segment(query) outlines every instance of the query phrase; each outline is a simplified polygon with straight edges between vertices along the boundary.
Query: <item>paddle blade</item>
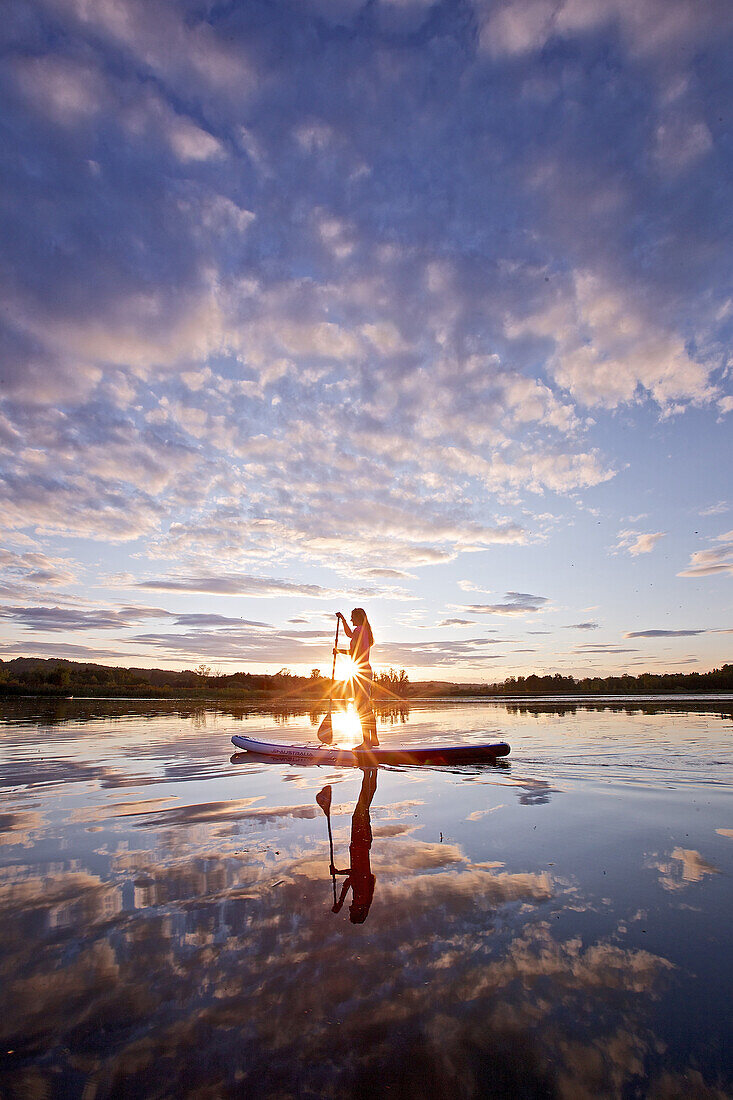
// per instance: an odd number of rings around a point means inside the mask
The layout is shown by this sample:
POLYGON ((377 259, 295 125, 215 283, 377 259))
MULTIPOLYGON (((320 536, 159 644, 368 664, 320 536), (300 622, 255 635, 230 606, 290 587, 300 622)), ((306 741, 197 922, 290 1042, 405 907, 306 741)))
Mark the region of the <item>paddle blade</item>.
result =
POLYGON ((328 816, 330 811, 332 795, 332 789, 330 785, 326 785, 316 796, 316 801, 324 813, 328 816))
POLYGON ((322 721, 317 732, 318 739, 325 744, 331 744, 333 737, 333 731, 330 711, 322 721))

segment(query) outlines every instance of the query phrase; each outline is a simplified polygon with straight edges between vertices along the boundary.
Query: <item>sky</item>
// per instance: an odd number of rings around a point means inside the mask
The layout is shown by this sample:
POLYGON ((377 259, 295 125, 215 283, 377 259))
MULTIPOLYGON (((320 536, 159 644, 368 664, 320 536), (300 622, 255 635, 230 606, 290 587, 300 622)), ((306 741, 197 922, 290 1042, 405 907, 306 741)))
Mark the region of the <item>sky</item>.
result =
POLYGON ((579 675, 706 670, 732 659, 733 455, 731 111, 733 7, 725 0, 570 0, 5 0, 0 28, 0 657, 62 657, 131 666, 329 673, 336 610, 365 607, 374 631, 373 666, 405 668, 412 679, 492 682, 533 672, 579 675))

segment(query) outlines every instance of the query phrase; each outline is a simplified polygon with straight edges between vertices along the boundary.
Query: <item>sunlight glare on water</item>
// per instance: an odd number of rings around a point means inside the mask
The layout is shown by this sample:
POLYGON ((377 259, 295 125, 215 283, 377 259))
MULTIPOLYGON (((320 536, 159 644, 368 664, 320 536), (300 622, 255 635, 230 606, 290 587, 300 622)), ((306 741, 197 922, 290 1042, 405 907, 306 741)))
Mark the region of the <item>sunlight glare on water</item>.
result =
POLYGON ((333 744, 338 747, 351 748, 362 743, 362 730, 359 716, 353 703, 348 703, 346 709, 337 709, 332 712, 333 744))

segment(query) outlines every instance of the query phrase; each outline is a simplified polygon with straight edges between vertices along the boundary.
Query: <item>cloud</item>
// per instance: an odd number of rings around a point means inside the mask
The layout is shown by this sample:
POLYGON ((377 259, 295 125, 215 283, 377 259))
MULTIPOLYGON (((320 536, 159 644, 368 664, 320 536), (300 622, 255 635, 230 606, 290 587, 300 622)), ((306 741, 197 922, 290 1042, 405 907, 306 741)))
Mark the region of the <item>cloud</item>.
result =
POLYGON ((616 550, 626 550, 632 557, 651 552, 654 548, 657 542, 666 535, 666 532, 646 533, 642 533, 631 530, 624 530, 618 533, 618 541, 615 547, 616 550))
POLYGON ((176 626, 203 628, 227 627, 273 629, 267 623, 210 613, 175 613, 161 608, 132 606, 122 606, 115 608, 95 608, 0 605, 0 618, 17 623, 33 631, 69 633, 84 630, 121 630, 149 620, 173 620, 176 626))
POLYGON ((349 595, 356 598, 380 598, 402 600, 410 598, 404 589, 364 587, 346 589, 342 588, 327 588, 314 584, 305 584, 284 579, 261 577, 249 574, 221 572, 217 573, 173 574, 169 576, 138 580, 133 575, 121 574, 110 578, 110 583, 118 587, 154 591, 243 596, 261 598, 276 596, 302 596, 317 599, 333 599, 349 595))
POLYGON ((184 161, 198 161, 220 156, 224 153, 221 143, 209 133, 197 126, 188 119, 176 117, 169 124, 167 137, 175 153, 184 161))
POLYGON ((504 639, 485 637, 458 640, 439 640, 419 642, 388 642, 375 647, 374 656, 377 663, 386 665, 416 667, 461 666, 471 668, 478 668, 502 658, 504 654, 491 651, 491 647, 505 645, 504 639))
POLYGON ((182 10, 156 0, 118 0, 91 5, 75 0, 53 0, 47 5, 76 35, 102 38, 110 50, 130 53, 139 65, 156 72, 179 94, 196 92, 205 97, 212 94, 246 97, 254 85, 256 67, 243 43, 234 44, 216 33, 207 20, 187 20, 182 10))
POLYGON ((151 618, 167 618, 169 613, 160 609, 130 607, 115 611, 111 610, 86 610, 77 608, 4 606, 0 605, 0 618, 13 621, 34 630, 66 633, 79 630, 117 630, 138 622, 151 618))
POLYGON ((90 662, 115 662, 120 665, 126 664, 134 655, 129 652, 86 646, 68 642, 60 643, 55 643, 32 641, 22 642, 0 643, 0 651, 8 660, 17 657, 35 657, 54 658, 90 662))
POLYGON ((713 541, 722 544, 708 549, 693 552, 688 566, 678 574, 678 576, 695 578, 723 574, 733 574, 733 531, 729 531, 716 537, 713 541))
POLYGON ((359 571, 359 575, 369 578, 384 578, 389 579, 396 578, 413 578, 414 574, 399 570, 394 569, 387 567, 375 567, 359 571))
POLYGON ((628 638, 649 638, 672 637, 684 637, 700 635, 709 632, 703 629, 672 630, 656 629, 648 629, 650 630, 636 631, 624 633, 623 637, 628 638))
POLYGON ((586 644, 578 645, 574 647, 575 652, 582 655, 591 654, 618 654, 635 653, 639 651, 632 648, 623 648, 611 643, 604 643, 602 644, 586 644))
MULTIPOLYGON (((385 466, 380 468, 364 487, 365 496, 354 508, 354 516, 347 524, 334 504, 326 470, 310 484, 298 483, 298 506, 293 505, 293 483, 278 473, 271 482, 286 503, 262 510, 263 514, 252 517, 238 503, 206 511, 194 521, 175 524, 155 546, 160 556, 196 558, 234 564, 246 554, 251 560, 271 561, 274 555, 326 565, 350 576, 406 576, 417 566, 451 561, 460 554, 474 552, 496 545, 524 543, 528 536, 524 528, 517 524, 487 525, 461 516, 441 502, 415 510, 413 494, 396 487, 385 466), (315 510, 319 520, 312 521, 315 510)), ((379 589, 399 597, 403 589, 379 589)))
POLYGON ((145 590, 264 597, 278 595, 291 595, 308 596, 314 598, 332 598, 340 593, 336 591, 312 584, 305 584, 272 578, 256 577, 251 574, 212 574, 176 575, 137 581, 132 577, 120 576, 112 579, 121 586, 145 590))
POLYGON ((710 403, 718 394, 710 380, 710 368, 690 357, 683 339, 674 331, 661 328, 642 312, 626 291, 606 284, 601 278, 588 272, 577 272, 572 285, 536 314, 507 321, 507 335, 514 340, 529 335, 551 341, 555 348, 549 363, 555 381, 583 404, 613 409, 624 403, 639 403, 647 394, 667 413, 678 411, 686 404, 710 403))
MULTIPOLYGON (((273 3, 267 21, 251 6, 189 8, 171 0, 41 0, 13 23, 2 80, 9 140, 0 152, 4 189, 0 278, 0 509, 5 530, 31 534, 48 558, 61 556, 60 538, 129 545, 136 582, 169 581, 161 591, 232 595, 238 578, 283 577, 325 593, 362 578, 386 583, 371 595, 413 598, 385 582, 410 579, 418 596, 422 569, 473 554, 536 544, 553 524, 547 499, 585 498, 631 460, 618 429, 633 412, 645 442, 651 417, 680 415, 692 405, 713 419, 728 408, 723 364, 730 320, 723 135, 714 103, 727 73, 723 45, 728 6, 715 0, 701 13, 689 1, 505 0, 468 6, 340 0, 273 3), (596 63, 600 55, 614 58, 613 80, 596 63)), ((18 572, 5 584, 5 601, 35 602, 18 572)), ((728 570, 727 559, 702 559, 689 565, 700 576, 728 570)), ((97 554, 87 545, 85 582, 94 581, 97 554)), ((30 585, 55 582, 40 569, 30 585)))
POLYGON ((72 584, 76 581, 78 573, 78 563, 69 559, 49 556, 44 553, 32 550, 21 552, 0 548, 0 575, 10 579, 19 586, 18 591, 27 591, 47 587, 59 587, 72 584))
POLYGON ((518 592, 506 592, 503 603, 464 605, 456 608, 461 611, 472 614, 494 614, 510 616, 521 616, 541 612, 546 609, 545 605, 549 604, 549 598, 518 592))
MULTIPOLYGON (((483 546, 527 540, 520 525, 491 523, 491 494, 566 490, 611 476, 600 455, 576 444, 577 416, 549 387, 502 363, 498 355, 463 351, 458 314, 450 338, 422 327, 424 272, 435 269, 431 247, 411 257, 395 247, 390 265, 374 258, 374 228, 337 212, 338 202, 315 181, 289 231, 248 168, 279 163, 277 202, 289 209, 303 204, 302 155, 351 159, 346 178, 373 158, 352 145, 371 140, 338 119, 304 118, 296 96, 282 116, 288 139, 248 118, 246 147, 231 142, 232 112, 255 86, 264 90, 253 57, 267 54, 206 22, 190 23, 173 8, 126 1, 114 15, 58 0, 53 16, 94 61, 101 87, 80 114, 80 146, 67 149, 58 164, 46 155, 42 169, 69 182, 66 204, 51 210, 43 234, 26 218, 16 259, 28 278, 17 279, 7 328, 9 388, 19 399, 7 431, 29 427, 26 405, 63 402, 76 410, 73 419, 45 416, 32 433, 40 441, 30 475, 29 454, 11 461, 6 516, 15 527, 34 522, 43 531, 78 535, 123 540, 152 537, 176 554, 187 536, 184 504, 200 504, 195 542, 214 557, 225 540, 237 566, 236 545, 270 557, 270 544, 257 520, 265 513, 286 533, 288 552, 324 562, 337 553, 344 564, 370 570, 386 552, 396 572, 483 546), (71 233, 76 209, 90 224, 89 253, 58 269, 42 241, 71 233), (162 77, 157 84, 115 74, 130 55, 162 77), (313 245, 313 228, 326 253, 313 279, 296 276, 313 245), (258 260, 278 238, 285 259, 277 278, 258 260), (314 473, 301 489, 304 514, 300 522, 287 498, 304 468, 314 473), (220 510, 214 485, 217 473, 242 489, 220 510), (500 423, 542 429, 534 439, 507 440, 500 423), (125 140, 96 147, 96 115, 125 140), (90 424, 115 419, 114 434, 101 442, 89 438, 90 424), (40 270, 66 293, 62 302, 32 282, 40 270), (134 172, 120 171, 111 149, 128 149, 134 172), (401 446, 407 434, 421 440, 419 464, 401 446), (199 109, 183 115, 183 90, 201 96, 199 109), (342 432, 330 426, 347 389, 351 399, 340 415, 342 432), (359 254, 360 267, 345 274, 333 267, 359 254), (467 488, 448 506, 446 490, 461 480, 467 488), (323 534, 313 537, 311 516, 322 517, 323 534), (367 513, 361 526, 353 521, 356 502, 367 513), (119 248, 98 247, 111 233, 119 248), (178 378, 194 383, 184 396, 178 378), (238 367, 222 371, 221 356, 238 367)), ((72 57, 50 58, 47 65, 69 74, 84 72, 72 57)), ((286 67, 269 74, 287 97, 295 92, 286 67)), ((356 49, 356 79, 368 79, 370 60, 356 49)))
POLYGON ((588 0, 584 3, 567 0, 556 3, 545 0, 506 0, 496 5, 477 0, 476 7, 481 18, 480 47, 491 54, 512 56, 542 50, 554 39, 578 40, 603 30, 617 29, 622 36, 627 50, 633 55, 652 57, 658 54, 665 58, 669 51, 676 48, 683 56, 697 44, 715 34, 716 19, 724 13, 724 8, 714 5, 701 19, 696 5, 689 0, 649 0, 635 8, 625 0, 588 0))
POLYGON ((68 58, 47 56, 17 59, 12 67, 17 87, 44 119, 66 126, 72 126, 80 120, 85 120, 107 107, 104 84, 99 74, 93 67, 73 62, 68 58))
POLYGON ((586 621, 578 623, 566 625, 565 629, 575 629, 587 631, 588 630, 595 630, 600 628, 598 622, 592 621, 586 621))
MULTIPOLYGON (((187 614, 175 614, 176 625, 190 627, 229 627, 234 625, 244 627, 253 627, 269 629, 268 623, 209 613, 189 613, 187 614)), ((173 613, 166 613, 169 617, 173 613)), ((294 621, 306 621, 304 620, 290 620, 294 621)))
MULTIPOLYGON (((171 660, 192 660, 203 659, 264 664, 306 664, 325 659, 332 645, 332 631, 329 623, 328 628, 313 630, 285 630, 245 628, 212 630, 203 629, 181 633, 148 633, 135 635, 129 643, 159 651, 171 660)), ((373 666, 378 668, 386 666, 411 667, 454 666, 479 667, 502 656, 492 649, 503 644, 503 639, 486 637, 459 640, 435 640, 416 642, 393 642, 377 639, 371 656, 373 666)))

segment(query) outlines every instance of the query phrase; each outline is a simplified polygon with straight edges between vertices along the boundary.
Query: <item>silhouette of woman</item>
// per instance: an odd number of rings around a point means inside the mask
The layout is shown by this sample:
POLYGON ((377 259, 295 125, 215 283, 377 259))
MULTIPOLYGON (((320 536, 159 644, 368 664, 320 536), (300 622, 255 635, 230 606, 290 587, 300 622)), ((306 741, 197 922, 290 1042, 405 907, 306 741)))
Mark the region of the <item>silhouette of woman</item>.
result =
POLYGON ((349 887, 353 892, 353 899, 349 907, 350 922, 356 924, 365 923, 373 898, 376 878, 371 872, 370 859, 370 852, 372 841, 372 833, 370 819, 370 808, 377 786, 377 767, 362 768, 363 774, 361 791, 352 816, 351 840, 349 848, 350 858, 350 867, 340 870, 331 863, 330 874, 347 875, 338 900, 332 905, 332 912, 338 913, 343 906, 349 887))
POLYGON ((362 729, 363 745, 367 747, 379 745, 376 729, 376 720, 371 704, 373 673, 369 660, 371 647, 374 643, 374 637, 365 610, 361 608, 354 608, 351 613, 352 629, 341 612, 336 613, 350 641, 349 650, 343 649, 333 651, 350 655, 355 666, 352 678, 354 701, 359 717, 362 729))

